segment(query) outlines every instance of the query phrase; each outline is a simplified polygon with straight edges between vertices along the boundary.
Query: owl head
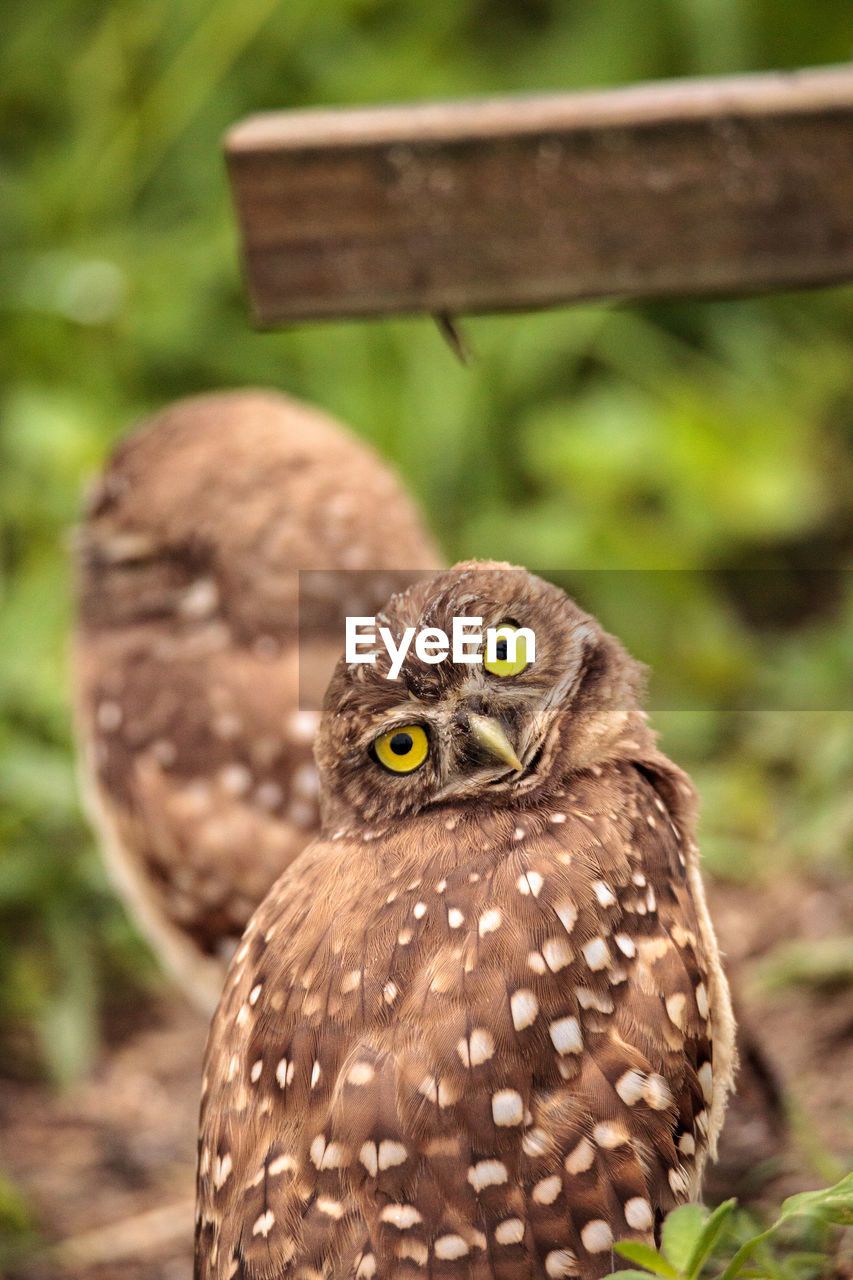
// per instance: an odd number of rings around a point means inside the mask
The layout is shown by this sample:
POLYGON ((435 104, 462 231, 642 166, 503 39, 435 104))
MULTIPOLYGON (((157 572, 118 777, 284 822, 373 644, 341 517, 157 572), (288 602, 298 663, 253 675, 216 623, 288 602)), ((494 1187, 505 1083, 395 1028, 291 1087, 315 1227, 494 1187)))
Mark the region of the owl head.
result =
POLYGON ((639 707, 645 672, 599 624, 556 587, 509 563, 464 562, 391 598, 375 625, 391 635, 359 654, 368 661, 339 661, 327 692, 316 751, 325 797, 324 826, 351 830, 436 806, 482 801, 492 806, 531 806, 559 787, 570 772, 620 755, 627 737, 638 752, 654 743, 639 707), (481 618, 483 636, 495 628, 491 654, 483 642, 477 662, 453 662, 452 650, 442 661, 425 661, 411 641, 395 679, 391 651, 399 651, 407 631, 452 634, 455 618, 481 618), (520 636, 513 659, 510 635, 516 630, 520 636))
MULTIPOLYGON (((183 635, 218 619, 240 643, 251 644, 258 637, 296 643, 298 568, 326 570, 326 587, 331 587, 333 571, 431 568, 439 559, 397 479, 369 447, 316 408, 272 391, 247 389, 196 396, 176 402, 140 426, 120 443, 89 499, 86 521, 76 537, 80 572, 80 610, 83 627, 104 631, 149 624, 183 635), (392 542, 371 517, 380 508, 396 535, 392 542)), ((320 597, 309 601, 311 617, 300 611, 301 623, 324 631, 337 616, 320 597)), ((380 604, 373 585, 383 575, 360 574, 355 590, 380 604)))

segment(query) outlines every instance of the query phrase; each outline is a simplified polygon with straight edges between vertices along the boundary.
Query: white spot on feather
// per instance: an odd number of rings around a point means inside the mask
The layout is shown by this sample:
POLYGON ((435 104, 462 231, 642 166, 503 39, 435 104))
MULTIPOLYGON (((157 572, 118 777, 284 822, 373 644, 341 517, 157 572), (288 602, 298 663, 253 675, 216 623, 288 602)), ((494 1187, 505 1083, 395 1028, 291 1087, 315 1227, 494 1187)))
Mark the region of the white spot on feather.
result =
POLYGON ((603 969, 609 964, 611 959, 609 950, 603 938, 595 937, 583 947, 583 953, 590 970, 597 971, 603 969))
POLYGON ((221 787, 229 795, 237 797, 247 794, 252 784, 252 776, 250 770, 243 764, 239 762, 233 762, 220 768, 218 776, 221 787))
POLYGON ((713 1073, 711 1063, 707 1060, 698 1071, 698 1078, 705 1100, 709 1102, 712 1100, 713 1092, 713 1073))
POLYGON ((407 1147, 398 1141, 387 1139, 380 1142, 378 1152, 378 1169, 383 1170, 403 1164, 408 1156, 407 1147))
POLYGON ((341 1202, 328 1197, 319 1197, 316 1202, 317 1207, 319 1211, 332 1218, 338 1220, 345 1214, 345 1207, 341 1202))
POLYGON ((686 997, 682 992, 678 992, 666 998, 665 1005, 667 1014, 671 1022, 678 1028, 683 1031, 686 1029, 686 997))
POLYGON ((502 912, 497 908, 492 908, 483 913, 479 919, 478 930, 480 937, 484 936, 499 929, 502 922, 502 912))
POLYGON ((441 1260, 454 1260, 469 1254, 469 1247, 465 1240, 459 1235, 454 1233, 441 1236, 435 1240, 433 1250, 436 1257, 441 1260))
POLYGON ((346 1148, 339 1142, 331 1142, 325 1147, 320 1167, 322 1170, 345 1167, 349 1162, 350 1154, 346 1148))
POLYGON ((648 1106, 656 1110, 665 1110, 672 1102, 672 1093, 666 1080, 660 1075, 655 1073, 648 1076, 643 1086, 643 1097, 648 1106))
POLYGON ((600 1253, 611 1248, 613 1237, 609 1224, 603 1219, 592 1219, 581 1230, 581 1239, 584 1246, 589 1253, 600 1253))
POLYGON ((123 712, 119 704, 109 701, 103 701, 97 705, 96 718, 98 726, 104 732, 113 732, 122 724, 123 712))
POLYGON ((494 1232, 495 1239, 498 1244, 506 1246, 522 1242, 525 1230, 523 1221, 518 1218, 509 1218, 498 1224, 494 1232))
POLYGON ((616 897, 609 885, 602 881, 597 881, 593 883, 593 891, 598 902, 601 907, 608 907, 616 904, 616 897))
POLYGON ((578 914, 578 910, 576 904, 572 901, 567 899, 554 906, 554 910, 564 927, 567 933, 571 933, 577 920, 578 914))
POLYGON ((562 1190, 562 1178, 555 1174, 543 1179, 534 1186, 532 1192, 532 1198, 536 1203, 544 1205, 551 1205, 557 1198, 562 1190))
POLYGON ((550 1149, 550 1143, 547 1133, 539 1128, 532 1128, 525 1133, 522 1139, 522 1149, 525 1155, 532 1159, 538 1158, 546 1154, 550 1149))
POLYGON ((228 1179, 232 1171, 232 1159, 230 1153, 227 1153, 217 1158, 214 1164, 213 1183, 216 1190, 220 1189, 228 1179))
POLYGON ((486 1187, 494 1185, 502 1185, 508 1181, 508 1173, 506 1165, 501 1161, 490 1159, 481 1161, 469 1168, 467 1178, 474 1190, 478 1192, 486 1187))
POLYGON ((561 1280, 565 1277, 577 1274, 577 1257, 570 1249, 551 1250, 545 1257, 545 1269, 550 1280, 561 1280))
POLYGON ((625 1202, 624 1211, 626 1221, 632 1229, 640 1231, 649 1230, 653 1224, 653 1216, 650 1204, 644 1197, 635 1197, 625 1202))
POLYGON ((593 1131, 593 1137, 595 1142, 600 1148, 613 1149, 627 1142, 629 1136, 623 1125, 616 1121, 602 1121, 595 1125, 593 1131))
POLYGON ((514 1026, 517 1031, 532 1025, 538 1015, 539 1009, 538 1001, 535 995, 530 989, 520 988, 513 993, 510 999, 511 1012, 514 1026))
POLYGON ((428 1261, 429 1253, 427 1245, 420 1240, 404 1238, 397 1242, 395 1253, 398 1258, 412 1260, 418 1267, 425 1267, 428 1261))
POLYGON ((385 1205, 379 1214, 380 1220, 386 1222, 400 1230, 407 1230, 423 1221, 422 1216, 415 1206, 410 1204, 394 1204, 385 1205))
POLYGON ((646 1076, 637 1069, 632 1069, 625 1072, 617 1081, 615 1085, 616 1092, 626 1105, 633 1105, 643 1097, 646 1076))
POLYGON ((595 1149, 587 1138, 582 1138, 572 1151, 566 1157, 564 1162, 567 1172, 574 1175, 587 1171, 592 1165, 595 1159, 595 1149))
POLYGON ((468 1067, 480 1065, 491 1058, 494 1052, 494 1040, 490 1032, 484 1028, 475 1028, 470 1034, 468 1039, 463 1038, 458 1042, 457 1050, 464 1065, 468 1067))
POLYGON ((574 957, 574 953, 565 938, 549 938, 542 944, 542 955, 549 969, 554 973, 558 972, 570 964, 574 957))
POLYGON ((579 1023, 577 1017, 569 1016, 553 1021, 549 1027, 550 1037, 559 1054, 578 1053, 582 1051, 583 1042, 579 1023))
POLYGON ((516 1090, 504 1089, 493 1093, 491 1102, 493 1118, 496 1125, 501 1126, 512 1126, 521 1124, 524 1116, 523 1102, 521 1096, 516 1090))
POLYGON ((591 989, 583 986, 577 986, 574 991, 582 1009, 592 1009, 604 1013, 612 1013, 614 1009, 613 999, 608 994, 600 995, 591 989))
POLYGON ((538 897, 544 884, 544 880, 541 874, 535 871, 527 871, 519 876, 516 882, 517 889, 524 896, 531 894, 535 897, 538 897))
POLYGON ((614 941, 621 952, 628 958, 633 958, 636 954, 636 947, 630 936, 624 933, 614 934, 614 941))
POLYGON ((368 1084, 373 1080, 375 1073, 374 1068, 371 1063, 364 1061, 358 1061, 352 1065, 348 1072, 346 1077, 347 1083, 356 1086, 363 1086, 368 1084))
POLYGON ((318 729, 320 717, 318 712, 307 710, 293 712, 289 717, 287 723, 288 735, 293 741, 308 744, 312 743, 318 729))

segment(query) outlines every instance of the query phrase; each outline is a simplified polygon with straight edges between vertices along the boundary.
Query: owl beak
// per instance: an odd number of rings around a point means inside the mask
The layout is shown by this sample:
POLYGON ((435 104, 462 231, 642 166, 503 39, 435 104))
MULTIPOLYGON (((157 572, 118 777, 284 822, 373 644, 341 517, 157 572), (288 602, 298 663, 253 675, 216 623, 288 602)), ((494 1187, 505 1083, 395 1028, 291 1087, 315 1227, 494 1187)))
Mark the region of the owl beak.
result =
POLYGON ((516 771, 521 771, 523 767, 501 725, 496 719, 469 712, 468 721, 470 734, 479 747, 491 757, 509 765, 516 771))

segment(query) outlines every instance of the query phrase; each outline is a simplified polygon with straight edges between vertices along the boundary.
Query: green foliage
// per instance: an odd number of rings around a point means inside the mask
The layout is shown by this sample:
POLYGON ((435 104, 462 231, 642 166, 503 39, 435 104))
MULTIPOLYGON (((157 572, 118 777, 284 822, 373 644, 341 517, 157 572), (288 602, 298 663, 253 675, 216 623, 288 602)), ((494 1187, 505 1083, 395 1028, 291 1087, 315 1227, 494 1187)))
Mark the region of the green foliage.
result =
POLYGON ((0 1169, 0 1266, 4 1267, 31 1251, 38 1242, 38 1231, 36 1222, 29 1206, 17 1188, 0 1169))
MULTIPOLYGON (((648 1280, 649 1272, 666 1280, 697 1280, 711 1261, 716 1280, 734 1280, 741 1275, 770 1280, 808 1280, 828 1273, 830 1236, 827 1226, 853 1227, 853 1174, 848 1175, 832 1187, 788 1197, 772 1225, 757 1232, 752 1221, 735 1213, 735 1199, 727 1200, 711 1212, 697 1204, 682 1205, 670 1212, 663 1224, 660 1251, 636 1241, 621 1241, 614 1246, 617 1253, 646 1270, 620 1270, 613 1273, 610 1280, 648 1280), (767 1242, 782 1236, 795 1219, 806 1219, 793 1234, 771 1248, 767 1242), (816 1231, 822 1249, 814 1249, 816 1231)), ((842 1243, 835 1232, 834 1247, 840 1252, 842 1243)))
POLYGON ((853 823, 850 705, 853 602, 848 565, 853 537, 852 293, 848 291, 644 306, 586 305, 555 312, 463 320, 479 356, 472 369, 459 368, 429 320, 313 325, 262 335, 249 330, 220 146, 222 131, 247 113, 269 108, 564 88, 845 60, 849 51, 849 0, 817 0, 797 15, 783 0, 608 0, 561 5, 554 0, 286 0, 128 0, 117 6, 94 0, 5 0, 0 62, 0 177, 0 1022, 7 1070, 69 1081, 93 1059, 105 995, 151 979, 151 965, 107 887, 74 793, 66 653, 71 611, 68 539, 85 488, 110 446, 137 416, 181 395, 230 385, 269 384, 305 397, 340 415, 393 460, 422 503, 448 556, 500 555, 561 576, 653 670, 652 699, 666 748, 695 773, 704 797, 703 849, 715 872, 749 880, 806 864, 830 879, 848 872, 853 823), (758 582, 738 577, 744 564, 762 569, 758 582))

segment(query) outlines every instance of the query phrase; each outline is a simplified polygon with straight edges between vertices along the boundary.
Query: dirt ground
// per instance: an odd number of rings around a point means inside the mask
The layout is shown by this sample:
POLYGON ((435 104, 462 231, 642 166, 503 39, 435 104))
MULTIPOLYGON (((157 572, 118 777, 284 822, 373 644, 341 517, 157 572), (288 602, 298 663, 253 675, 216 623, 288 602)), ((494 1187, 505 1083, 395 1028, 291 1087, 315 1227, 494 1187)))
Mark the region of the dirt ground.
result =
MULTIPOLYGON (((56 1097, 43 1085, 3 1082, 0 1086, 0 1128, 4 1167, 34 1207, 51 1250, 7 1269, 8 1280, 186 1280, 190 1277, 196 1110, 206 1023, 176 994, 142 1003, 112 1028, 96 1072, 69 1095, 56 1097)), ((742 1031, 740 1088, 729 1114, 719 1162, 705 1183, 708 1201, 735 1194, 745 1203, 761 1199, 773 1202, 794 1191, 823 1184, 853 1164, 853 1002, 849 985, 829 972, 807 984, 767 985, 768 963, 793 938, 808 945, 853 936, 853 887, 789 880, 772 888, 712 885, 712 910, 733 982, 742 1031)))

